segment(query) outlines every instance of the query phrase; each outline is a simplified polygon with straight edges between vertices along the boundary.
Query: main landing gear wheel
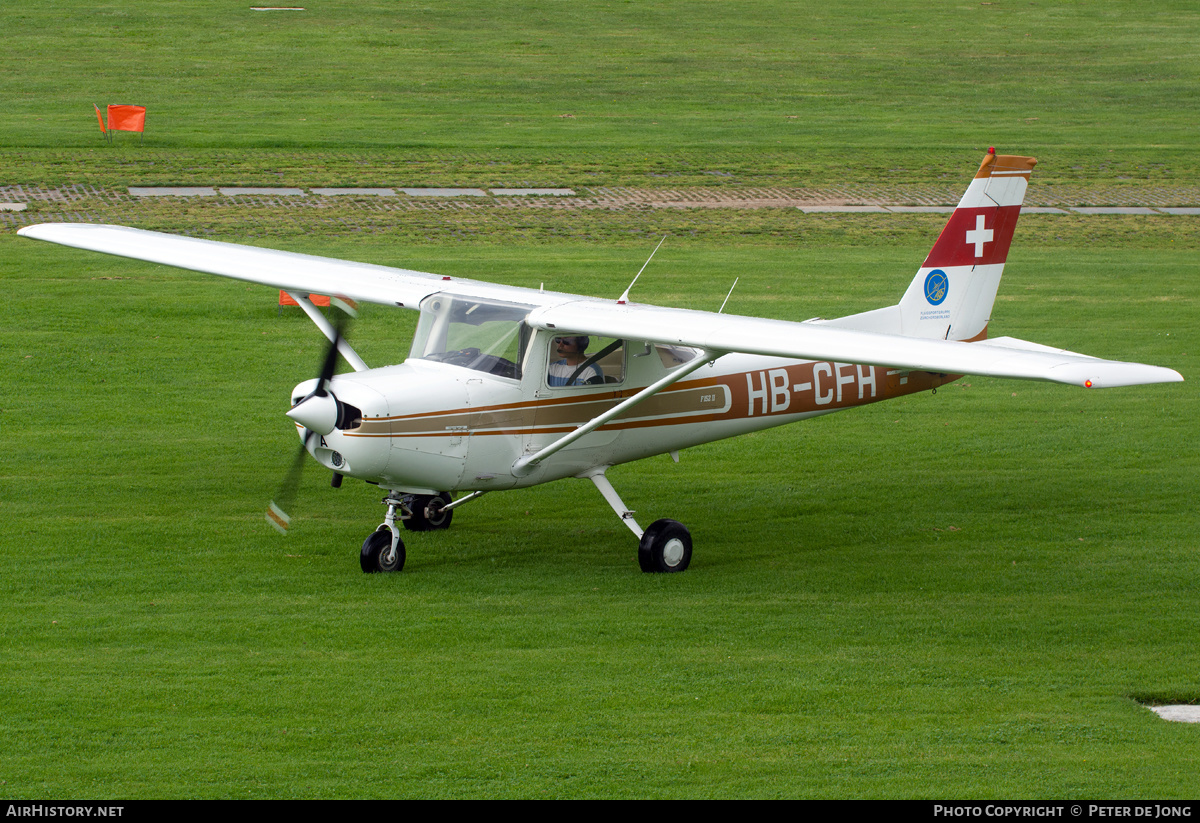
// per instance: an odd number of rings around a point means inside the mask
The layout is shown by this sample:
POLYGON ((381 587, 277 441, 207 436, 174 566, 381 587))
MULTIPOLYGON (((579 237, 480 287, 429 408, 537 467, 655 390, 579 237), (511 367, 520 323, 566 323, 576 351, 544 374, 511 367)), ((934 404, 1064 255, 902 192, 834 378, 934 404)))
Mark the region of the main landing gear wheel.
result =
POLYGON ((692 552, 692 542, 688 529, 679 522, 668 519, 661 519, 651 524, 645 531, 639 544, 638 555, 639 564, 643 572, 659 573, 680 572, 688 568, 692 552))
POLYGON ((364 573, 389 572, 399 571, 403 568, 406 558, 405 548, 402 540, 396 539, 396 550, 392 552, 392 532, 385 527, 371 534, 363 543, 360 558, 360 565, 364 573))
POLYGON ((450 526, 453 516, 453 510, 443 511, 444 507, 452 501, 449 493, 443 492, 437 496, 425 495, 412 495, 406 502, 411 514, 409 518, 403 520, 404 527, 411 531, 425 531, 446 529, 450 526))

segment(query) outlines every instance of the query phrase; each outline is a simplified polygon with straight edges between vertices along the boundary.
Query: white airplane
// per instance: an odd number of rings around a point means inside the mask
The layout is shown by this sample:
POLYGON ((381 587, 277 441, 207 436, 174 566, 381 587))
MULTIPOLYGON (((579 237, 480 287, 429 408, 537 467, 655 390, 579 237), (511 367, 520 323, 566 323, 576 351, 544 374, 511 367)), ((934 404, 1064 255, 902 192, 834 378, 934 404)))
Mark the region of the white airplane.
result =
MULTIPOLYGON (((41 224, 19 230, 25 237, 250 281, 287 291, 332 342, 321 376, 295 386, 288 414, 296 423, 304 451, 335 475, 362 479, 386 490, 386 519, 363 543, 359 559, 364 572, 401 570, 406 554, 397 521, 412 531, 448 527, 455 509, 489 491, 520 488, 569 477, 588 478, 639 541, 638 558, 643 572, 678 572, 688 568, 692 552, 690 532, 675 520, 659 519, 643 530, 605 476, 609 467, 686 447, 931 389, 967 374, 1052 381, 1091 388, 1182 381, 1180 374, 1168 368, 1095 358, 1007 337, 987 339, 987 324, 1035 159, 995 154, 992 148, 898 304, 833 320, 783 321, 637 304, 629 300, 629 288, 617 300, 564 294, 105 225, 41 224), (308 297, 322 293, 421 312, 409 356, 403 363, 370 369, 308 297), (334 377, 337 350, 355 371, 334 377)), ((276 498, 266 516, 280 530, 287 531, 286 500, 276 498)))

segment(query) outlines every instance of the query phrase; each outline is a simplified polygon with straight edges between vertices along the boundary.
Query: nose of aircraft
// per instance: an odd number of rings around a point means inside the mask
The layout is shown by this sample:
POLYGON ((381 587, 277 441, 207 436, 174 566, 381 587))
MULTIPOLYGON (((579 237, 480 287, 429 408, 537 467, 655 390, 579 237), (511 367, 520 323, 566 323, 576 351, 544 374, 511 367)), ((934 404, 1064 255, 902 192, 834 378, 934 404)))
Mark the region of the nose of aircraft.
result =
POLYGON ((310 394, 286 412, 287 416, 306 428, 321 435, 329 435, 334 429, 338 420, 339 404, 338 400, 329 392, 322 395, 310 394))
POLYGON ((330 435, 336 429, 346 430, 355 428, 361 424, 365 408, 370 408, 373 415, 386 415, 386 401, 375 391, 356 382, 351 375, 349 379, 317 380, 304 381, 294 388, 291 395, 293 406, 284 414, 309 431, 323 437, 330 435))
POLYGON ((291 395, 291 409, 286 413, 297 426, 305 447, 320 464, 343 475, 395 487, 429 490, 454 489, 462 477, 471 438, 467 432, 471 411, 468 383, 476 373, 434 362, 412 361, 367 371, 339 374, 324 383, 324 394, 317 392, 318 380, 308 380, 297 385, 291 395))

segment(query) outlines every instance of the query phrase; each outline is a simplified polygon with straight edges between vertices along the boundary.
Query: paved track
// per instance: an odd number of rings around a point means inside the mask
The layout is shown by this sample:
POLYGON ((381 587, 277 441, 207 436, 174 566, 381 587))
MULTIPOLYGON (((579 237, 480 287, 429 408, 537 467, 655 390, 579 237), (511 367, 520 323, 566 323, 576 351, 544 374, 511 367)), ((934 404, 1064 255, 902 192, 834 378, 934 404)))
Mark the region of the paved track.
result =
MULTIPOLYGON (((389 212, 483 212, 585 210, 799 209, 811 213, 902 213, 950 211, 961 194, 961 184, 941 186, 896 186, 852 185, 824 188, 784 188, 687 187, 675 188, 604 187, 571 189, 379 188, 372 189, 233 187, 133 187, 117 190, 78 185, 56 187, 0 186, 0 224, 16 227, 37 222, 138 222, 138 217, 153 213, 178 213, 192 210, 253 213, 268 210, 284 210, 346 222, 378 220, 389 212)), ((1026 199, 1026 211, 1048 213, 1200 216, 1200 186, 1138 185, 1105 185, 1101 187, 1032 185, 1026 199)))

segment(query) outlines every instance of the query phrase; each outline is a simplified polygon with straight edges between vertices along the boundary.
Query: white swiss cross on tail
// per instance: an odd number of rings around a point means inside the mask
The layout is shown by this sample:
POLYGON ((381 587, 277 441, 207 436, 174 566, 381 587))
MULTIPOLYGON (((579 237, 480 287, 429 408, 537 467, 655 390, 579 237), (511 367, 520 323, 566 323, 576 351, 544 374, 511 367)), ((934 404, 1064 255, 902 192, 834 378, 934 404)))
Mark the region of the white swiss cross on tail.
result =
POLYGON ((978 214, 976 217, 975 229, 967 231, 965 237, 967 244, 975 246, 975 257, 982 257, 984 244, 992 242, 994 234, 993 230, 985 228, 985 218, 983 214, 978 214))
POLYGON ((992 148, 985 157, 978 172, 954 211, 900 304, 903 334, 954 340, 970 340, 986 336, 986 325, 1012 238, 1031 171, 1036 162, 1033 158, 997 155, 992 148))

